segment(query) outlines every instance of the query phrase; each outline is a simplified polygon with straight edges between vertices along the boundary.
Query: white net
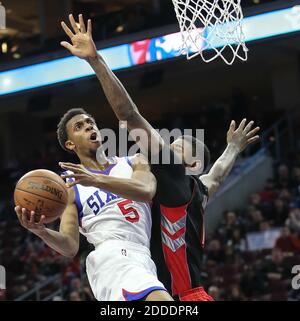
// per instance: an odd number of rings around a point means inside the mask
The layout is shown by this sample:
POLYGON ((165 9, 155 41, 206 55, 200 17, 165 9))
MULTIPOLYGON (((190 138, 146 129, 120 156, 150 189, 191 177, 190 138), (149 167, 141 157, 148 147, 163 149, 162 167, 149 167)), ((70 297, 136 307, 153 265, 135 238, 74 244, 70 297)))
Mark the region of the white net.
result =
POLYGON ((182 47, 181 52, 186 54, 188 59, 191 59, 199 54, 205 62, 210 62, 219 57, 223 59, 227 65, 232 65, 236 58, 246 61, 248 57, 248 50, 245 44, 245 37, 243 31, 243 14, 241 6, 241 0, 172 0, 174 5, 176 14, 179 24, 182 37, 182 47))

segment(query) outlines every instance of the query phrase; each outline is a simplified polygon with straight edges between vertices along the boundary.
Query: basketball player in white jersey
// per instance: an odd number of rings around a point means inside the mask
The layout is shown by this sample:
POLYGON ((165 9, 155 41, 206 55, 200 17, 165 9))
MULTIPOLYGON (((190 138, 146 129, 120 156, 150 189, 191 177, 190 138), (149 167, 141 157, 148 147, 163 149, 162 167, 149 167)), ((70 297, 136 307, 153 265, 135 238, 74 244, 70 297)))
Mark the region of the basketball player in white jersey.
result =
POLYGON ((59 232, 48 229, 43 224, 45 218, 43 215, 39 222, 35 222, 35 213, 19 207, 15 208, 20 222, 23 226, 38 236, 49 246, 64 256, 73 257, 77 254, 79 246, 79 231, 86 237, 88 242, 95 246, 95 250, 91 252, 87 258, 86 265, 88 278, 94 294, 97 300, 106 301, 131 301, 136 300, 159 301, 169 301, 173 300, 157 277, 155 265, 150 256, 151 210, 148 202, 154 197, 156 181, 149 168, 142 159, 142 155, 137 155, 131 159, 126 157, 120 158, 107 159, 104 154, 100 156, 104 162, 99 163, 96 158, 96 153, 101 144, 100 133, 93 118, 82 109, 71 109, 62 118, 58 126, 58 139, 62 148, 77 155, 82 165, 68 166, 69 171, 78 166, 87 170, 92 176, 96 173, 101 173, 102 180, 98 180, 91 186, 86 186, 83 179, 79 185, 72 184, 72 171, 64 173, 69 185, 68 192, 69 196, 67 208, 62 215, 59 232), (131 196, 142 190, 138 201, 131 201, 131 196), (110 192, 105 188, 109 187, 110 192))

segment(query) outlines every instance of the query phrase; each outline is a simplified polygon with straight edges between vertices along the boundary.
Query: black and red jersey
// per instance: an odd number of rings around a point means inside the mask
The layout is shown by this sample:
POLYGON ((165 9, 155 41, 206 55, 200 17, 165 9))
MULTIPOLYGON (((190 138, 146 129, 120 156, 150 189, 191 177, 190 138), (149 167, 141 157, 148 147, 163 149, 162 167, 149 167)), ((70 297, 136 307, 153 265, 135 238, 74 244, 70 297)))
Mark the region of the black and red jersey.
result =
POLYGON ((205 237, 204 220, 204 211, 208 198, 208 193, 207 189, 197 177, 186 175, 184 166, 181 164, 175 164, 172 160, 175 156, 171 150, 171 164, 165 164, 152 165, 152 171, 157 180, 157 193, 154 200, 152 210, 152 223, 151 250, 152 256, 157 268, 159 278, 170 292, 174 296, 180 295, 189 290, 201 286, 201 265, 205 237))

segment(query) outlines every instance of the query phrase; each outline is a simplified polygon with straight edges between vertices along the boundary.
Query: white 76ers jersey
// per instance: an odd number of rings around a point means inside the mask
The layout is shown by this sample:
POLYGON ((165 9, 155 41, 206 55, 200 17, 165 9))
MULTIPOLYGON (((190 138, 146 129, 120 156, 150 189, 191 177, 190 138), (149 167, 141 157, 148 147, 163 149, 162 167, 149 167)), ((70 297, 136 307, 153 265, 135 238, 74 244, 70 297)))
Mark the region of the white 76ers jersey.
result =
MULTIPOLYGON (((150 244, 151 224, 152 226, 151 213, 151 209, 149 203, 136 202, 131 200, 125 199, 119 196, 104 190, 94 187, 86 187, 78 184, 74 186, 76 204, 78 211, 80 231, 87 239, 92 244, 96 245, 106 240, 112 240, 116 239, 138 243, 149 248, 150 244)), ((104 171, 90 171, 96 174, 103 174, 120 178, 131 178, 133 172, 130 159, 126 157, 121 158, 115 157, 113 163, 104 171)))

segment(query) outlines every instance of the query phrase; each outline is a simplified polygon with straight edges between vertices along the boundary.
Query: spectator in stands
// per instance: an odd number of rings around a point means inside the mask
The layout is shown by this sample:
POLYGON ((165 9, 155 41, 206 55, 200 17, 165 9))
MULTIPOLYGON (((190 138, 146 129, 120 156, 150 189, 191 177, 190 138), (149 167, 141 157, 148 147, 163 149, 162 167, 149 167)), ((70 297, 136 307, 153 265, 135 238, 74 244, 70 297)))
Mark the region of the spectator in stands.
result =
MULTIPOLYGON (((252 207, 261 212, 260 214, 256 213, 252 213, 254 212, 254 210, 250 211, 250 218, 252 215, 253 222, 257 223, 257 226, 253 228, 258 230, 260 221, 259 217, 260 215, 265 219, 269 219, 274 216, 273 215, 273 206, 272 202, 265 201, 264 202, 262 198, 263 196, 266 200, 266 197, 270 197, 271 194, 275 199, 276 195, 276 192, 272 193, 272 192, 268 190, 267 192, 265 189, 265 193, 255 193, 251 194, 250 199, 250 208, 252 207)), ((267 188, 271 187, 272 184, 267 184, 267 188)))
POLYGON ((292 188, 297 191, 298 191, 299 194, 300 182, 300 167, 298 166, 297 166, 293 168, 292 173, 292 188))
POLYGON ((286 204, 283 200, 278 198, 274 202, 274 206, 272 212, 273 222, 274 226, 279 227, 283 226, 288 216, 288 208, 286 204))
POLYGON ((296 208, 298 207, 291 209, 288 219, 286 221, 286 226, 288 226, 292 232, 297 232, 300 236, 300 208, 296 208))
POLYGON ((244 213, 246 221, 249 220, 250 217, 252 217, 254 211, 256 211, 256 207, 253 205, 248 205, 244 213))
POLYGON ((284 226, 282 230, 281 236, 277 239, 276 244, 276 248, 279 248, 281 251, 290 253, 299 252, 300 252, 300 240, 298 234, 294 233, 295 234, 292 234, 288 226, 284 226))
POLYGON ((82 301, 80 295, 78 291, 73 291, 71 292, 69 298, 70 296, 70 301, 82 301))
POLYGON ((258 272, 253 264, 248 264, 244 265, 241 279, 240 284, 242 290, 245 295, 250 299, 257 297, 259 297, 264 291, 264 282, 262 274, 258 272))
POLYGON ((236 213, 231 211, 226 213, 226 227, 231 228, 236 225, 237 225, 237 220, 236 213))
POLYGON ((280 190, 279 191, 278 197, 285 202, 287 202, 288 203, 291 199, 291 194, 289 190, 290 189, 284 188, 280 190))
POLYGON ((256 208, 260 208, 261 203, 261 199, 260 194, 256 193, 254 193, 250 195, 250 205, 256 206, 254 207, 256 208))
POLYGON ((227 300, 234 301, 241 301, 245 300, 245 297, 241 290, 241 289, 239 284, 233 284, 230 286, 230 290, 225 299, 227 300))
POLYGON ((226 265, 230 265, 234 264, 235 258, 235 252, 234 248, 231 244, 227 244, 225 247, 225 259, 224 263, 228 264, 226 265))
POLYGON ((220 290, 218 286, 210 286, 208 290, 208 294, 212 297, 213 297, 215 301, 219 301, 221 298, 221 294, 220 290))
POLYGON ((219 240, 215 239, 214 239, 209 243, 208 247, 206 257, 207 255, 207 264, 210 266, 214 266, 218 264, 223 263, 225 258, 225 254, 223 249, 219 240))
POLYGON ((233 231, 231 239, 230 237, 227 244, 233 246, 234 250, 237 251, 245 251, 246 247, 246 242, 244 238, 242 236, 241 231, 239 228, 235 228, 233 231))
POLYGON ((256 231, 257 231, 260 229, 260 225, 264 220, 264 219, 260 210, 251 210, 250 213, 250 217, 248 217, 247 228, 249 232, 256 231))
POLYGON ((81 286, 81 282, 80 278, 76 277, 72 279, 70 283, 70 290, 71 292, 75 291, 79 292, 77 291, 80 291, 82 284, 81 286))
POLYGON ((70 284, 70 288, 69 292, 71 293, 75 292, 79 294, 82 301, 89 301, 94 300, 94 298, 90 288, 88 284, 88 282, 83 282, 79 277, 78 279, 77 277, 72 279, 70 284))
POLYGON ((63 281, 64 284, 68 284, 74 277, 79 277, 80 275, 80 266, 78 257, 74 258, 76 259, 71 259, 66 257, 62 257, 60 258, 61 264, 61 270, 63 281))
POLYGON ((260 198, 263 203, 269 203, 273 201, 276 197, 275 186, 275 184, 273 179, 268 179, 266 184, 264 190, 259 193, 260 198))
MULTIPOLYGON (((30 290, 26 285, 14 285, 11 289, 9 286, 9 290, 11 293, 12 298, 16 298, 20 296, 30 290)), ((8 298, 9 300, 9 297, 8 298)))
POLYGON ((275 247, 272 251, 271 257, 270 259, 268 258, 263 261, 261 271, 264 275, 265 279, 268 283, 271 281, 276 281, 286 279, 290 277, 291 275, 290 266, 289 266, 285 263, 283 253, 281 249, 275 247))
POLYGON ((94 295, 93 295, 89 284, 87 278, 85 278, 85 280, 83 282, 82 288, 82 292, 83 300, 86 301, 95 301, 94 295))
POLYGON ((291 283, 291 266, 289 262, 285 259, 283 253, 280 249, 275 247, 272 251, 271 258, 266 258, 262 263, 260 271, 264 277, 265 285, 265 293, 262 299, 267 300, 283 300, 287 298, 287 290, 291 283))
POLYGON ((283 164, 279 166, 277 172, 277 186, 280 188, 287 188, 291 187, 291 183, 290 176, 289 167, 285 164, 283 164))
POLYGON ((218 232, 222 238, 229 239, 227 238, 232 238, 234 230, 241 227, 241 223, 239 218, 238 220, 237 217, 236 213, 232 211, 227 211, 229 212, 225 212, 225 220, 222 224, 218 230, 218 232))
POLYGON ((259 230, 263 232, 264 231, 265 231, 269 230, 271 226, 270 227, 270 222, 265 220, 261 222, 260 222, 259 226, 259 230))

